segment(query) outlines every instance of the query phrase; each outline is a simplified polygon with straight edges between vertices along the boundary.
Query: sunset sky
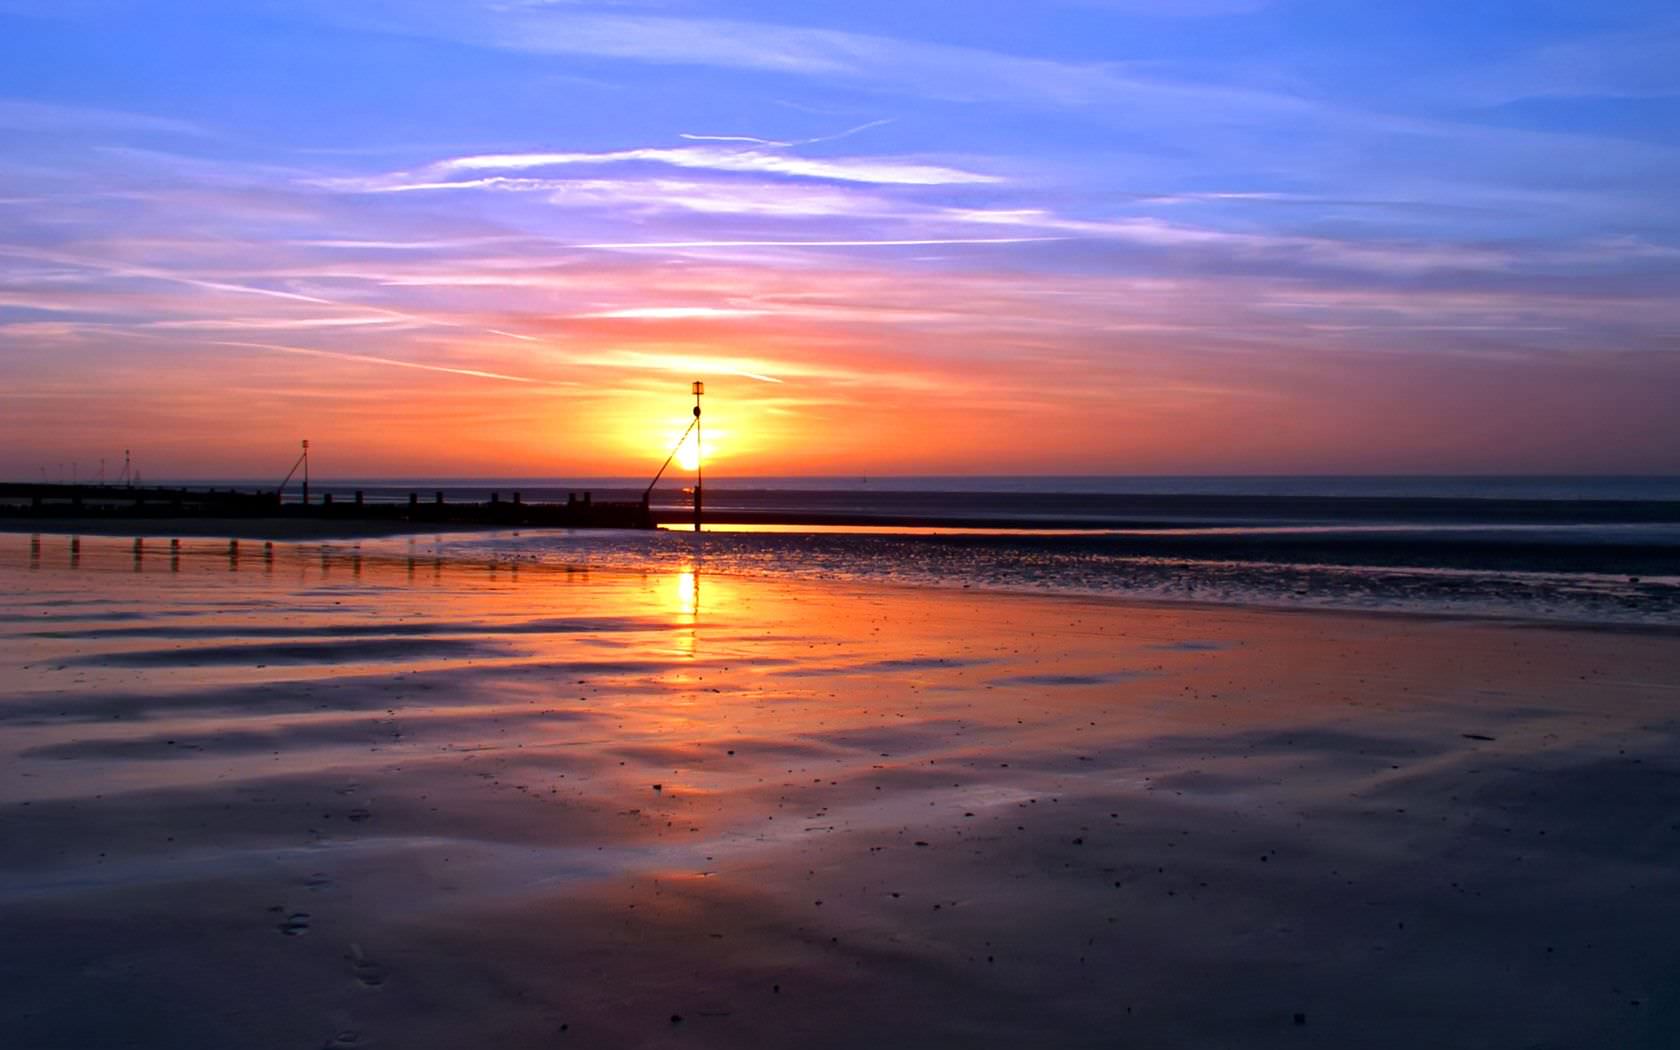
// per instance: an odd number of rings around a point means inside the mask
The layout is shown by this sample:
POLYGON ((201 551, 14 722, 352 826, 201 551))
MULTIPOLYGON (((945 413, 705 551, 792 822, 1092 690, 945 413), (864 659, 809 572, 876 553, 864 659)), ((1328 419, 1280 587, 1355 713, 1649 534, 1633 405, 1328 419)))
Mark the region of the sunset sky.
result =
POLYGON ((150 478, 282 475, 306 436, 323 476, 650 474, 687 421, 689 380, 707 381, 710 468, 722 474, 947 473, 1680 472, 1680 7, 1662 2, 1283 0, 859 0, 845 4, 691 0, 221 0, 203 3, 0 0, 0 477, 24 479, 133 452, 150 478))

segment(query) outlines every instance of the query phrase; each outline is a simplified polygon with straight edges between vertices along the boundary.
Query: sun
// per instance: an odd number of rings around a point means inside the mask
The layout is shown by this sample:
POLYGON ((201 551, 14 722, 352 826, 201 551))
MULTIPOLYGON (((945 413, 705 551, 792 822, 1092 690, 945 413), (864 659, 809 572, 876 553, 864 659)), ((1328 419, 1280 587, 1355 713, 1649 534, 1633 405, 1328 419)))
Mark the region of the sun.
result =
POLYGON ((693 471, 699 468, 702 458, 700 449, 692 434, 683 443, 677 453, 677 463, 684 471, 693 471))
POLYGON ((719 461, 719 453, 733 453, 736 448, 730 428, 726 425, 721 427, 707 426, 703 441, 697 427, 678 428, 674 425, 667 431, 666 444, 658 451, 661 458, 669 454, 668 468, 672 471, 692 474, 702 468, 709 469, 719 461))

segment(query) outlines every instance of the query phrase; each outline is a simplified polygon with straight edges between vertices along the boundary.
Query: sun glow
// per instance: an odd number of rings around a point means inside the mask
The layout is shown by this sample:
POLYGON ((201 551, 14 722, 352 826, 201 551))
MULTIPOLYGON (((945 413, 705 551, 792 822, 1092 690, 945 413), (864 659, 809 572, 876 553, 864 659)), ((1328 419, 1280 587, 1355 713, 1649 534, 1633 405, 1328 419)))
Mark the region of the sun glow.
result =
POLYGON ((719 460, 720 451, 734 448, 730 428, 707 425, 703 437, 692 429, 684 437, 683 432, 674 428, 670 431, 662 454, 669 452, 675 445, 675 453, 672 462, 673 469, 692 473, 703 465, 709 468, 719 460))
POLYGON ((698 469, 702 460, 702 451, 694 435, 690 434, 683 442, 677 453, 677 464, 686 471, 693 471, 698 469))

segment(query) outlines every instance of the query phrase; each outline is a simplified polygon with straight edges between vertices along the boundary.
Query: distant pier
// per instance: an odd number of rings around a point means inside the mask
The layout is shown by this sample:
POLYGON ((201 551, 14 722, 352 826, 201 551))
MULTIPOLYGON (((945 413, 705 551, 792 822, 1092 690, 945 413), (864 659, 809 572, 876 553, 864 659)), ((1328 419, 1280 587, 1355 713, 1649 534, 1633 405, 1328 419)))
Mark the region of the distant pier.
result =
POLYGON ((359 490, 344 499, 328 492, 312 502, 289 502, 273 491, 227 488, 92 485, 0 482, 0 516, 15 519, 77 520, 93 523, 161 519, 274 519, 399 525, 646 529, 657 527, 647 497, 637 501, 598 501, 588 492, 571 494, 565 502, 526 502, 520 492, 493 493, 488 501, 449 500, 441 490, 411 491, 405 501, 368 501, 359 490))

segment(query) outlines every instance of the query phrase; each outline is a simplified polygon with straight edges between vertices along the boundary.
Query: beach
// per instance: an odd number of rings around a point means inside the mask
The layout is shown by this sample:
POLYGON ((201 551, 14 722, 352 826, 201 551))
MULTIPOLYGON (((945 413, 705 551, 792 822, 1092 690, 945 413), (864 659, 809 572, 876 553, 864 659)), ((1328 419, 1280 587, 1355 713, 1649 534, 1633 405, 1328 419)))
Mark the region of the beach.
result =
POLYGON ((405 552, 401 541, 318 543, 0 535, 0 968, 8 1047, 594 1047, 599 1046, 1669 1047, 1680 1041, 1680 716, 1680 636, 1673 628, 1159 602, 714 571, 704 555, 628 568, 405 552))

